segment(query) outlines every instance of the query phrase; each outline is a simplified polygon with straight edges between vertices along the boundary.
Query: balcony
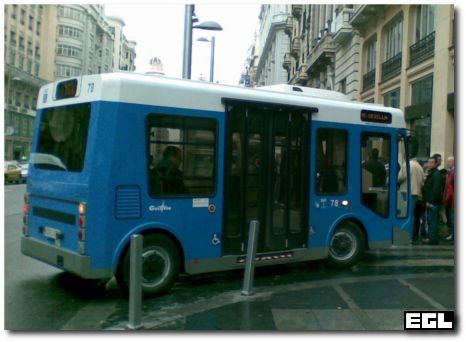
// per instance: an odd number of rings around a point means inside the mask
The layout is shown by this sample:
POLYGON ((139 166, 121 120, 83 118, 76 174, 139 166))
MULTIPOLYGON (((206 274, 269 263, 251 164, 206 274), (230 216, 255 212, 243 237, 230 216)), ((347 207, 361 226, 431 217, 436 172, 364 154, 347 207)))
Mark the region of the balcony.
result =
POLYGON ((312 76, 316 75, 321 71, 322 71, 330 64, 334 62, 335 58, 335 45, 333 41, 333 35, 328 33, 327 33, 317 42, 312 51, 308 57, 306 62, 309 69, 307 72, 312 76))
POLYGON ((293 23, 294 19, 293 16, 289 15, 286 20, 285 24, 285 28, 284 30, 287 35, 291 37, 292 36, 293 28, 293 23))
POLYGON ((386 5, 360 5, 354 9, 352 14, 350 16, 349 21, 350 25, 357 29, 361 32, 365 31, 366 27, 373 27, 379 17, 384 17, 386 13, 386 5))
POLYGON ((297 79, 298 83, 304 84, 308 81, 309 77, 309 76, 306 71, 307 69, 307 65, 305 64, 301 64, 301 65, 299 68, 297 79))
POLYGON ((350 24, 350 17, 353 13, 353 9, 349 8, 345 8, 341 11, 340 11, 335 19, 332 23, 332 31, 334 34, 334 42, 337 44, 343 44, 352 37, 353 28, 350 24))
POLYGON ((289 53, 285 53, 283 61, 283 68, 287 69, 285 70, 290 70, 292 64, 293 58, 291 54, 289 53))
POLYGON ((299 36, 295 36, 292 41, 291 48, 291 54, 296 57, 300 55, 301 45, 301 39, 299 36))
POLYGON ((400 74, 401 70, 402 54, 400 51, 400 53, 391 58, 382 64, 382 82, 384 82, 400 74))
POLYGON ((374 87, 375 85, 375 69, 372 70, 363 75, 363 92, 368 90, 374 87))
POLYGON ((410 47, 410 64, 409 62, 410 67, 414 66, 434 56, 435 44, 435 31, 430 34, 421 40, 411 46, 410 47))

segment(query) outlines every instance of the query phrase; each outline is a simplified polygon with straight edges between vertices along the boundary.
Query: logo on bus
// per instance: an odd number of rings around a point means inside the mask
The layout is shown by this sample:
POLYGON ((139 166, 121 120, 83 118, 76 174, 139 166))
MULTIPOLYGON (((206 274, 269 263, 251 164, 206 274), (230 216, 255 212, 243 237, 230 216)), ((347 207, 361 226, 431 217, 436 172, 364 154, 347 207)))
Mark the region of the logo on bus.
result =
POLYGON ((151 205, 149 208, 149 211, 154 212, 154 211, 157 212, 171 211, 173 207, 165 205, 165 202, 162 202, 162 204, 158 206, 151 205))

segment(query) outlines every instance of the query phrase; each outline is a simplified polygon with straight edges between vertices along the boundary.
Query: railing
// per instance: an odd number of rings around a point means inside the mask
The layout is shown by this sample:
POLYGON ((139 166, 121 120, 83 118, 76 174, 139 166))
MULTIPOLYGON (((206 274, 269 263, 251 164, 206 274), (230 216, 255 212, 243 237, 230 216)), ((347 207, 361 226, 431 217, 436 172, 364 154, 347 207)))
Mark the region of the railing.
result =
POLYGON ((424 38, 411 46, 410 47, 410 66, 416 65, 432 57, 433 57, 435 48, 435 31, 424 38))
POLYGON ((363 91, 365 91, 375 86, 375 69, 373 69, 365 74, 364 76, 363 74, 363 91))
POLYGON ((400 53, 391 58, 382 64, 382 82, 384 82, 400 74, 401 70, 402 54, 400 51, 400 53))

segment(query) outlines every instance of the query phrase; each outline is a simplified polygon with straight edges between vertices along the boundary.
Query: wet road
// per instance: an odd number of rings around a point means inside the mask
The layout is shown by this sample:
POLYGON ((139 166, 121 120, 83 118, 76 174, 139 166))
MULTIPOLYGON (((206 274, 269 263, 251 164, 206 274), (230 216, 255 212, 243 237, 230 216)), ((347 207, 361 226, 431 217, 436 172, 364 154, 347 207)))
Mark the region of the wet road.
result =
MULTIPOLYGON (((375 251, 366 254, 359 264, 348 270, 334 270, 327 267, 321 262, 311 262, 260 268, 256 270, 254 286, 255 295, 251 297, 240 296, 243 278, 242 270, 195 276, 181 276, 172 291, 167 295, 143 301, 143 323, 145 329, 164 330, 355 330, 402 330, 403 310, 455 310, 454 246, 446 244, 436 246, 411 246, 375 251)), ((114 280, 108 283, 105 289, 98 289, 90 284, 20 254, 19 240, 21 235, 21 210, 25 185, 5 186, 5 330, 80 330, 125 329, 128 317, 128 301, 122 298, 114 280)))

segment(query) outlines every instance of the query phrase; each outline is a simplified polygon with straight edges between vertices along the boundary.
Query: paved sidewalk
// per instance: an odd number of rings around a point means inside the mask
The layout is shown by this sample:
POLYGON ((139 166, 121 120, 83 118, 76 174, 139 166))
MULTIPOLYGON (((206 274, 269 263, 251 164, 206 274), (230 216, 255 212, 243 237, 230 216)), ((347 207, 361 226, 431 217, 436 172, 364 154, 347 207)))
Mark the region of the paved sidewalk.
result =
MULTIPOLYGON (((143 330, 250 330, 314 331, 319 330, 370 331, 403 330, 404 310, 454 310, 454 277, 449 271, 440 273, 373 276, 314 281, 274 287, 272 293, 270 287, 256 288, 255 295, 248 297, 242 296, 239 291, 231 291, 209 298, 204 298, 185 305, 172 304, 147 313, 143 317, 143 330)), ((113 330, 126 329, 126 321, 106 328, 113 330)))

